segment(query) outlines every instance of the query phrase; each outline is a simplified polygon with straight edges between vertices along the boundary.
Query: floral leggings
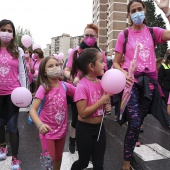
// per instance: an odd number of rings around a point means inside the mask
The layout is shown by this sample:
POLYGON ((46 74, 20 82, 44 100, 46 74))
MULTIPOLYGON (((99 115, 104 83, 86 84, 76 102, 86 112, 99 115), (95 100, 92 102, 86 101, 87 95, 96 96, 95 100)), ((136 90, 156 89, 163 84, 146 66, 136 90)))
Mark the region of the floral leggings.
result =
POLYGON ((140 127, 143 123, 144 118, 146 117, 152 101, 153 95, 153 90, 150 90, 150 98, 152 99, 146 99, 148 98, 144 97, 144 88, 135 83, 134 84, 132 88, 132 91, 130 99, 126 107, 126 114, 128 121, 128 126, 125 137, 124 144, 124 160, 126 161, 130 161, 135 147, 136 142, 137 142, 140 130, 140 127))

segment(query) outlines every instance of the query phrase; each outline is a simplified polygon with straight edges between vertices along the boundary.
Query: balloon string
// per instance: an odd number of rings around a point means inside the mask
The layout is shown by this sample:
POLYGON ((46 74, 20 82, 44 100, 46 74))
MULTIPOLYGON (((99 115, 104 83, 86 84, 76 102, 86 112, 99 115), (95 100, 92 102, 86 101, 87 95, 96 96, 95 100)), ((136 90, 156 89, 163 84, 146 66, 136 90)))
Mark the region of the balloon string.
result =
POLYGON ((104 117, 104 113, 106 112, 103 112, 102 119, 100 126, 100 127, 98 135, 97 141, 99 141, 100 134, 103 121, 104 117))

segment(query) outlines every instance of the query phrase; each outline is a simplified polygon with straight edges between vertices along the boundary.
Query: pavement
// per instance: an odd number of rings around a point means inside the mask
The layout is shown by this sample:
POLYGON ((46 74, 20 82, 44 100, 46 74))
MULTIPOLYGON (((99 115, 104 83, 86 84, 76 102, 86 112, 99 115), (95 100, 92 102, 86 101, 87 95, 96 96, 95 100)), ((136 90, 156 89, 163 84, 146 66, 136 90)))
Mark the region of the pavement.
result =
MULTIPOLYGON (((135 152, 131 164, 133 170, 170 170, 170 131, 165 129, 160 125, 158 121, 153 118, 152 115, 148 115, 145 119, 144 124, 144 133, 140 133, 140 138, 141 146, 135 148, 135 152)), ((21 163, 22 170, 40 170, 39 155, 40 157, 41 149, 38 134, 37 128, 33 125, 29 125, 27 122, 28 112, 27 114, 25 109, 21 109, 18 121, 19 125, 20 140, 19 155, 19 159, 21 160, 22 164, 21 163)), ((104 118, 104 124, 106 129, 107 135, 107 143, 105 155, 104 166, 104 170, 121 170, 123 159, 123 146, 124 138, 127 126, 126 123, 121 127, 117 122, 114 121, 114 108, 111 115, 109 115, 104 118)), ((70 154, 68 151, 68 143, 69 133, 68 133, 65 145, 61 170, 69 170, 73 162, 79 158, 77 152, 74 154, 70 154)), ((10 146, 9 148, 8 159, 0 162, 0 170, 9 170, 10 168, 11 157, 10 146)), ((90 163, 87 169, 88 170, 92 169, 92 164, 90 163)), ((71 120, 71 115, 69 112, 69 118, 68 125, 71 120)), ((7 134, 7 142, 8 140, 8 132, 7 134)))

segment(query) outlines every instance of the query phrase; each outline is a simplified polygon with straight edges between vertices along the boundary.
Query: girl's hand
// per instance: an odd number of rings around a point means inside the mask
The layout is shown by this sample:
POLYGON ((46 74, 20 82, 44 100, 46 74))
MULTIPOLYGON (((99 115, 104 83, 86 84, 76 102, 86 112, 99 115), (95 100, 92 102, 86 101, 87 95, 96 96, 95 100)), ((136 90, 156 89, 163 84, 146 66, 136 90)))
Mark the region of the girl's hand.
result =
POLYGON ((157 5, 165 14, 169 12, 169 0, 160 0, 160 3, 158 0, 154 0, 157 5))
POLYGON ((132 86, 133 82, 134 82, 134 78, 130 77, 127 75, 126 78, 126 87, 128 87, 132 86))
POLYGON ((50 128, 51 127, 46 124, 42 124, 39 128, 39 132, 43 134, 43 135, 47 133, 52 131, 52 129, 50 128))
POLYGON ((104 105, 106 106, 104 107, 106 112, 110 112, 111 110, 111 106, 110 102, 104 105))
POLYGON ((77 85, 80 80, 78 77, 75 77, 73 81, 73 83, 76 87, 77 85))
POLYGON ((100 101, 103 103, 101 104, 105 104, 104 105, 109 103, 110 101, 110 96, 114 96, 111 94, 106 94, 104 93, 102 97, 101 96, 100 101))

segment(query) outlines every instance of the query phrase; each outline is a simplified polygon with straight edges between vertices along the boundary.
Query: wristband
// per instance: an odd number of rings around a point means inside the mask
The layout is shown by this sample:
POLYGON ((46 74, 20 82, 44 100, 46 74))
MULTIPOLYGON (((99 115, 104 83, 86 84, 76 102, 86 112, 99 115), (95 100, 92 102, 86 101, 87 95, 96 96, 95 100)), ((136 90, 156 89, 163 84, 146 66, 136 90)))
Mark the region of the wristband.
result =
POLYGON ((169 11, 168 13, 164 15, 168 18, 170 16, 170 12, 169 11))
POLYGON ((37 126, 38 129, 38 131, 43 124, 42 122, 37 126))

